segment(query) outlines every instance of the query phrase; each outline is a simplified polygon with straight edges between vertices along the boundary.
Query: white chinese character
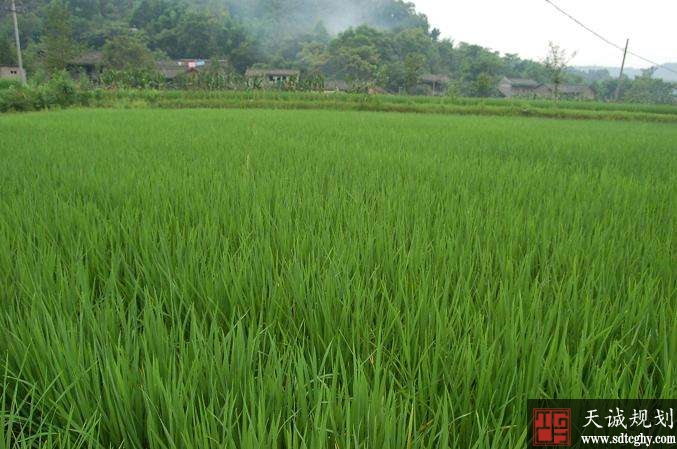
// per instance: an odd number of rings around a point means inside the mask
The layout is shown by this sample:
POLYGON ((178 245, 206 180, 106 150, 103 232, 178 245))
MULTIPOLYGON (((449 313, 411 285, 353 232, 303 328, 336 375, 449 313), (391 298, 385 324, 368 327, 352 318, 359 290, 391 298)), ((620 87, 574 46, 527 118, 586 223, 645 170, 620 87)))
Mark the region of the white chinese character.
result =
POLYGON ((627 429, 625 422, 625 418, 623 414, 625 412, 617 407, 616 410, 616 416, 612 410, 609 410, 610 415, 608 417, 607 415, 608 425, 609 428, 618 427, 622 427, 627 429))
POLYGON ((670 407, 669 412, 661 410, 656 410, 656 425, 665 427, 673 429, 674 422, 673 409, 670 407))
POLYGON ((648 414, 648 410, 633 410, 633 413, 630 419, 630 425, 640 427, 638 426, 643 426, 644 428, 648 428, 652 427, 650 422, 648 422, 649 418, 648 414))
POLYGON ((602 428, 602 426, 598 425, 594 420, 595 418, 599 418, 599 416, 595 414, 597 411, 596 409, 594 410, 589 410, 586 419, 588 419, 588 423, 583 426, 584 428, 590 425, 590 424, 594 424, 597 428, 602 428))

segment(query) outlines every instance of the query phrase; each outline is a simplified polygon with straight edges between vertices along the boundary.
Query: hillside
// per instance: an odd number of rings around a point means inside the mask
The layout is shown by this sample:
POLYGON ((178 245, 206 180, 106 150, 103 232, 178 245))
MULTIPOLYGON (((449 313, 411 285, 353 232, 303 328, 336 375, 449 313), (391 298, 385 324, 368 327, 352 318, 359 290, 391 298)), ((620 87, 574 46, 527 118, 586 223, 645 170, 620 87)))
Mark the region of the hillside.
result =
POLYGON ((674 71, 672 72, 663 68, 660 68, 655 72, 654 77, 663 79, 664 81, 673 82, 677 82, 677 67, 677 63, 668 63, 663 66, 674 71))
MULTIPOLYGON (((68 68, 70 62, 91 51, 102 51, 102 69, 141 73, 143 80, 157 75, 157 61, 185 59, 219 60, 220 71, 242 76, 248 68, 297 69, 308 79, 340 80, 352 90, 364 92, 377 87, 392 93, 431 95, 445 93, 451 96, 480 97, 501 96, 496 86, 502 77, 534 80, 538 83, 551 83, 553 74, 542 63, 523 59, 514 54, 501 54, 477 45, 440 38, 439 30, 431 28, 426 16, 418 12, 413 3, 396 0, 177 0, 19 0, 20 26, 25 65, 30 79, 41 81, 68 68), (428 80, 445 80, 442 86, 428 80)), ((615 97, 617 69, 586 67, 566 70, 563 84, 586 84, 592 87, 598 100, 607 101, 615 97)), ((656 83, 626 82, 620 98, 627 102, 672 103, 675 99, 672 88, 656 79, 656 83)), ((11 22, 7 15, 0 17, 0 65, 16 65, 11 22)), ((666 70, 659 70, 655 76, 674 81, 677 76, 666 70)), ((625 72, 631 79, 640 73, 629 67, 625 72)))
MULTIPOLYGON (((532 78, 544 83, 549 77, 541 63, 521 59, 515 55, 501 55, 478 46, 439 38, 439 31, 430 28, 427 18, 416 11, 413 4, 397 0, 349 0, 341 3, 328 0, 196 0, 189 2, 178 0, 102 0, 95 3, 88 0, 34 0, 24 6, 20 24, 28 74, 44 71, 50 74, 63 69, 68 61, 89 50, 104 50, 107 67, 119 69, 152 67, 152 60, 172 58, 226 59, 233 71, 240 74, 253 65, 296 69, 356 83, 377 85, 394 92, 420 93, 419 79, 425 74, 442 74, 455 81, 451 91, 466 96, 492 96, 499 77, 532 78)), ((10 19, 4 18, 0 23, 0 64, 12 64, 14 60, 10 19)))
POLYGON ((397 0, 345 0, 338 2, 331 0, 293 0, 281 2, 270 0, 226 0, 226 9, 236 18, 259 32, 266 32, 262 28, 263 24, 270 26, 273 34, 284 34, 291 35, 311 31, 321 22, 331 34, 336 34, 348 28, 363 25, 367 25, 379 29, 413 28, 417 27, 427 30, 429 25, 426 17, 416 12, 413 4, 397 0))
MULTIPOLYGON (((215 56, 209 46, 215 39, 232 40, 232 33, 246 35, 249 47, 256 47, 256 52, 275 53, 289 39, 320 29, 334 35, 350 27, 365 25, 381 30, 418 28, 427 32, 429 27, 427 17, 416 12, 413 4, 397 0, 351 0, 339 2, 327 0, 101 0, 96 2, 88 0, 18 0, 21 11, 20 23, 25 46, 41 42, 48 33, 50 5, 63 5, 68 11, 72 38, 87 49, 101 47, 106 40, 114 36, 139 31, 152 48, 171 54, 178 50, 171 38, 176 35, 186 41, 193 39, 204 46, 199 55, 180 55, 184 57, 201 56, 215 56)), ((0 18, 0 62, 14 58, 10 16, 4 13, 0 18)), ((237 42, 228 42, 220 52, 229 52, 238 47, 237 42)))
MULTIPOLYGON (((617 77, 620 71, 620 67, 587 66, 579 66, 574 69, 584 72, 595 72, 605 70, 607 70, 612 77, 617 77)), ((659 68, 653 75, 653 78, 660 79, 667 82, 677 82, 677 74, 663 68, 659 68)), ((628 67, 624 68, 624 74, 630 78, 633 79, 638 76, 642 75, 643 69, 628 67)), ((677 71, 677 63, 667 63, 662 66, 672 70, 677 71)))

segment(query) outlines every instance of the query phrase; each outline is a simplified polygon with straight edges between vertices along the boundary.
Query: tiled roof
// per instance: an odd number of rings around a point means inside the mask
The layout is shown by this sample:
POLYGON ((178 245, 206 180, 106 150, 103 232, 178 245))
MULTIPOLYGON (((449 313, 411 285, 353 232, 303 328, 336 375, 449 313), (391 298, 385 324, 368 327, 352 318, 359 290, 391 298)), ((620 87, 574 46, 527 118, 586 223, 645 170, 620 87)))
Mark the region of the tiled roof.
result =
POLYGON ((284 69, 247 69, 245 76, 248 77, 276 76, 300 76, 300 71, 296 70, 284 69))

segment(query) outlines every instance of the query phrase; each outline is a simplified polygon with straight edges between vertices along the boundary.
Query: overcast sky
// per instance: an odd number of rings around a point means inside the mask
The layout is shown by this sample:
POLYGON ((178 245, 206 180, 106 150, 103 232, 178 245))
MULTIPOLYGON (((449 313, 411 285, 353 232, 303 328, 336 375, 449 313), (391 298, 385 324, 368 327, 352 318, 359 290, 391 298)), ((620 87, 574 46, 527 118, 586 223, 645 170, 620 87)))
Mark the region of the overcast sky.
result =
MULTIPOLYGON (((426 14, 433 27, 441 29, 443 37, 480 45, 505 53, 516 53, 523 57, 541 60, 547 53, 548 40, 555 42, 565 49, 578 52, 572 64, 585 65, 621 66, 622 53, 606 44, 564 16, 543 0, 412 0, 416 5, 418 10, 426 14)), ((677 62, 677 0, 552 0, 558 5, 585 24, 619 45, 625 45, 625 38, 630 38, 630 50, 658 63, 677 62)), ((629 55, 627 66, 642 68, 650 65, 629 55)))

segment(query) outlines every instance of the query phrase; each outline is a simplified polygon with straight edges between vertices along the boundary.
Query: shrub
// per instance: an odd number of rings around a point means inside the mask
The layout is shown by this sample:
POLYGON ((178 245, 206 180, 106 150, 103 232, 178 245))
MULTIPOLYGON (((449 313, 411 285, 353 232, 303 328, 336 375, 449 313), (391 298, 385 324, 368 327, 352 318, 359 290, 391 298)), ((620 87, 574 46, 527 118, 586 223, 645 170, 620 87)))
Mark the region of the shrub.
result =
POLYGON ((164 78, 159 72, 142 69, 137 69, 117 70, 111 69, 103 72, 100 77, 100 82, 103 86, 111 88, 136 88, 145 89, 162 87, 164 84, 164 78))
POLYGON ((20 87, 21 85, 20 81, 12 79, 0 79, 0 90, 3 90, 8 89, 12 87, 20 87))
POLYGON ((44 102, 46 107, 59 106, 63 107, 70 106, 76 103, 78 97, 76 84, 67 73, 63 72, 54 77, 45 85, 43 90, 44 102))
POLYGON ((75 104, 88 104, 90 98, 92 93, 86 90, 79 90, 73 80, 69 77, 67 73, 61 73, 51 79, 48 83, 37 86, 28 86, 24 87, 19 84, 14 84, 5 89, 0 89, 0 112, 17 111, 27 111, 38 110, 53 107, 64 107, 71 106, 75 104))
POLYGON ((11 86, 7 89, 0 90, 0 112, 19 111, 31 111, 43 108, 43 104, 41 96, 39 92, 33 89, 19 85, 11 86))

